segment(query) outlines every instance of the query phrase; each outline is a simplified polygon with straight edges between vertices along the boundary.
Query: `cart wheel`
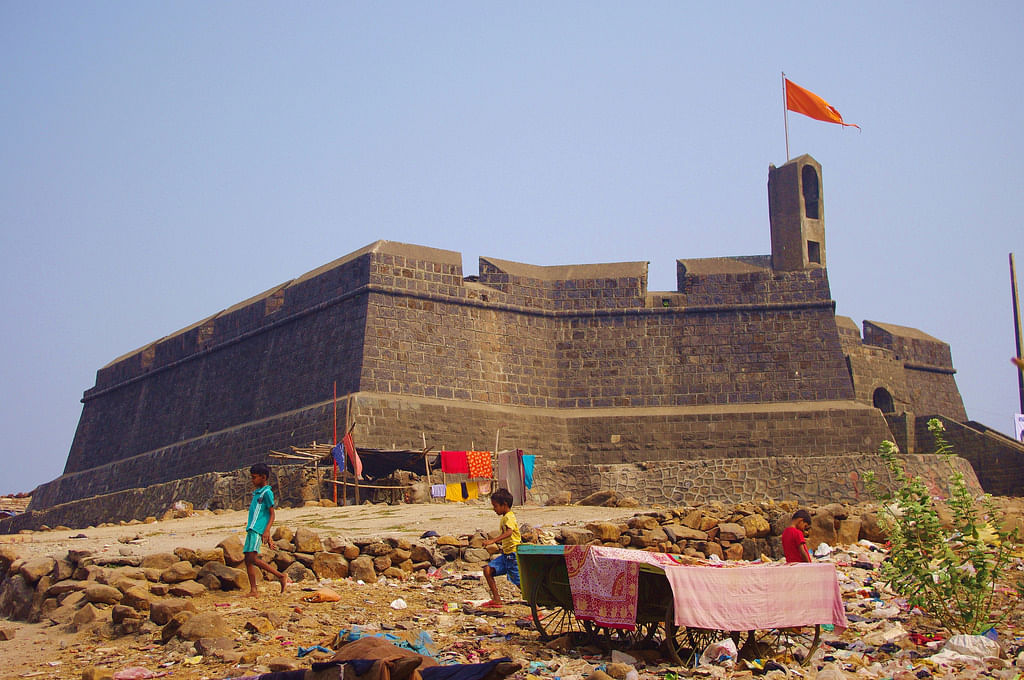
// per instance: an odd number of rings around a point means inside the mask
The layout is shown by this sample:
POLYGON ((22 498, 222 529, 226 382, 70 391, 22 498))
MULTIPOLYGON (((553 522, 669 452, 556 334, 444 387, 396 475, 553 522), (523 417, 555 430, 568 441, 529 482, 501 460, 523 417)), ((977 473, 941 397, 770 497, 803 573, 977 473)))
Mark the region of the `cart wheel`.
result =
POLYGON ((597 633, 594 637, 596 642, 602 647, 608 649, 614 647, 624 647, 628 649, 641 649, 650 646, 654 641, 659 631, 661 623, 656 620, 637 624, 635 630, 631 630, 600 627, 596 628, 597 633))
POLYGON ((695 658, 699 654, 710 644, 729 635, 721 630, 690 627, 678 627, 674 622, 674 603, 670 600, 666 608, 665 627, 665 642, 669 657, 676 665, 692 666, 695 658))
POLYGON ((807 665, 820 644, 820 625, 791 628, 773 629, 765 631, 758 631, 750 636, 741 649, 741 658, 756 658, 768 655, 782 656, 784 660, 796 661, 801 665, 807 665))
POLYGON ((592 626, 589 621, 585 622, 578 619, 575 615, 571 598, 566 602, 558 597, 549 585, 550 581, 556 570, 556 566, 552 565, 541 578, 537 578, 534 582, 530 602, 531 611, 534 624, 543 640, 549 640, 568 633, 574 636, 589 638, 592 630, 592 626), (558 603, 548 606, 540 606, 541 601, 558 603))

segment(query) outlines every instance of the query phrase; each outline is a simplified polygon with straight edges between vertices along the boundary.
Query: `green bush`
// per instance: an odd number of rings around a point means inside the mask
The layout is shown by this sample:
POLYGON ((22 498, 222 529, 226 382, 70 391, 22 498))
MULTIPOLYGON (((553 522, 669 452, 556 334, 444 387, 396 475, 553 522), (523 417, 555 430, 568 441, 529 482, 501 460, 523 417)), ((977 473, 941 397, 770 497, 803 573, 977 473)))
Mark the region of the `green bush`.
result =
MULTIPOLYGON (((882 490, 869 472, 868 486, 884 507, 878 518, 891 539, 890 553, 880 568, 881 578, 897 593, 938 621, 953 634, 979 634, 1001 622, 1011 612, 1016 601, 1011 597, 1000 597, 999 586, 1007 578, 1014 561, 1012 551, 1018 533, 1006 531, 988 494, 975 499, 966 485, 963 474, 952 467, 952 449, 944 435, 944 426, 940 420, 932 418, 927 425, 937 441, 936 453, 951 463, 950 496, 946 501, 953 517, 951 530, 943 527, 935 502, 921 478, 908 476, 897 446, 892 441, 884 441, 878 451, 893 477, 892 492, 882 490)), ((1018 598, 1024 597, 1024 578, 1018 577, 1014 585, 1018 598)))

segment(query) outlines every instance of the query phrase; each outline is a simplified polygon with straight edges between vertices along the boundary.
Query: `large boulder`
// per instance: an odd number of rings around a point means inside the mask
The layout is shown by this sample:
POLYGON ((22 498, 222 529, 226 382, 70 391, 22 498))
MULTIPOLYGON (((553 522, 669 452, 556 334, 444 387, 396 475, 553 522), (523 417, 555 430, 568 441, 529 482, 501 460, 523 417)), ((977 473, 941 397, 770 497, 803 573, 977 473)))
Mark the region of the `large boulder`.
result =
POLYGON ((19 569, 19 573, 23 576, 28 583, 35 584, 45 575, 51 574, 54 569, 55 563, 55 559, 48 557, 38 557, 29 559, 22 563, 19 569))
POLYGON ((746 536, 746 532, 743 526, 736 523, 723 522, 718 524, 718 537, 722 540, 733 541, 731 542, 742 541, 746 536))
POLYGON ((751 514, 742 518, 740 522, 744 529, 747 538, 763 538, 767 536, 771 533, 771 525, 764 517, 759 514, 751 514))
POLYGON ((703 541, 708 539, 707 533, 683 524, 668 524, 661 527, 667 536, 669 541, 676 543, 685 540, 703 541))
MULTIPOLYGON (((196 597, 206 592, 208 588, 194 580, 187 580, 172 585, 169 590, 170 595, 176 597, 196 597)), ((219 580, 215 579, 219 584, 219 580)))
POLYGON ((362 555, 349 563, 349 571, 351 578, 362 581, 366 583, 374 583, 378 580, 375 571, 372 558, 366 555, 362 555))
POLYGON ((247 574, 243 569, 234 568, 218 562, 209 562, 200 569, 197 577, 202 577, 208 575, 212 575, 218 579, 223 590, 236 590, 247 589, 249 585, 247 574))
POLYGON ((836 529, 836 520, 831 510, 826 508, 819 508, 812 516, 812 520, 807 539, 808 548, 812 553, 820 543, 825 543, 831 546, 836 546, 838 537, 836 529))
POLYGON ((884 529, 878 521, 878 513, 874 512, 869 512, 860 515, 861 523, 859 535, 861 539, 865 539, 877 543, 883 543, 888 541, 888 537, 884 529))
POLYGON ((560 531, 564 544, 569 545, 584 545, 595 539, 594 533, 584 528, 563 526, 560 531))
POLYGON ((168 598, 151 602, 150 611, 150 619, 156 624, 162 626, 166 624, 177 614, 184 611, 195 612, 197 607, 188 599, 176 598, 168 598))
POLYGON ((614 542, 618 540, 622 532, 620 525, 609 522, 594 522, 586 525, 586 529, 593 533, 595 537, 603 542, 614 542))
POLYGON ((123 597, 120 602, 123 606, 129 606, 141 612, 145 611, 149 611, 153 598, 147 589, 136 586, 123 591, 123 597))
POLYGON ((178 630, 178 637, 193 641, 205 638, 233 637, 233 632, 222 615, 216 612, 209 611, 198 613, 187 620, 178 630))
POLYGON ((862 523, 859 516, 840 520, 837 535, 837 540, 839 545, 848 545, 856 543, 859 539, 862 523))
POLYGON ((657 517, 649 515, 635 515, 628 520, 627 524, 630 529, 634 529, 640 531, 649 531, 659 527, 660 523, 657 517))
POLYGON ((15 620, 26 620, 31 610, 35 591, 32 585, 20 573, 0 582, 0 617, 9 618, 15 620))
POLYGON ((314 555, 314 560, 312 566, 312 570, 318 578, 325 579, 340 579, 349 577, 349 562, 340 554, 332 552, 319 552, 314 555))
POLYGON ((230 566, 235 566, 244 562, 244 546, 242 540, 236 535, 232 535, 218 543, 217 547, 222 550, 225 563, 230 566))
POLYGON ((93 603, 111 605, 121 602, 124 596, 122 592, 114 587, 97 583, 88 586, 82 591, 87 602, 93 603))
POLYGON ((304 527, 300 527, 296 531, 292 541, 295 547, 295 552, 313 554, 324 550, 322 543, 318 534, 314 531, 304 527))
POLYGON ((161 581, 170 584, 178 583, 183 581, 194 580, 198 574, 196 567, 189 561, 180 561, 165 569, 161 574, 161 581))

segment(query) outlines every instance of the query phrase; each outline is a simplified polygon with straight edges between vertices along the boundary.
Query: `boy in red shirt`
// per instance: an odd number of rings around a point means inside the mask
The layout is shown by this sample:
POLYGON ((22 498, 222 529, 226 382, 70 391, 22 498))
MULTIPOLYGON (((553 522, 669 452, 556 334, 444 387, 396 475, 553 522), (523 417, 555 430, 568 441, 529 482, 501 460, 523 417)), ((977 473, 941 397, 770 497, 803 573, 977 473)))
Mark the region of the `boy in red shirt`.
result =
POLYGON ((811 517, 807 509, 799 509, 793 515, 790 526, 785 529, 781 537, 782 546, 787 563, 812 562, 806 543, 805 533, 811 524, 811 517))

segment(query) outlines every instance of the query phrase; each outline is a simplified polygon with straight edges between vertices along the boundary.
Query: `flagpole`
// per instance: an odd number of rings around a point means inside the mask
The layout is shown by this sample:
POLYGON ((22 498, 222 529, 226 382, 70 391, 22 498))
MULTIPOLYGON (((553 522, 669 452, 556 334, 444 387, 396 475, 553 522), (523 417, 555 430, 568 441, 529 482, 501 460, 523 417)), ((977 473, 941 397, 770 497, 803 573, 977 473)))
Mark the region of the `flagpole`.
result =
MULTIPOLYGON (((1011 294, 1013 309, 1015 342, 1017 355, 1019 357, 1024 356, 1024 351, 1021 328, 1020 307, 1018 295, 1017 282, 1013 253, 1009 253, 1009 258, 1011 285, 1011 294)), ((1017 370, 1019 396, 1021 413, 1024 413, 1024 371, 1017 370)))
POLYGON ((785 77, 785 73, 781 71, 782 79, 783 96, 784 106, 785 141, 786 149, 787 163, 790 159, 788 136, 788 99, 786 91, 785 77))

